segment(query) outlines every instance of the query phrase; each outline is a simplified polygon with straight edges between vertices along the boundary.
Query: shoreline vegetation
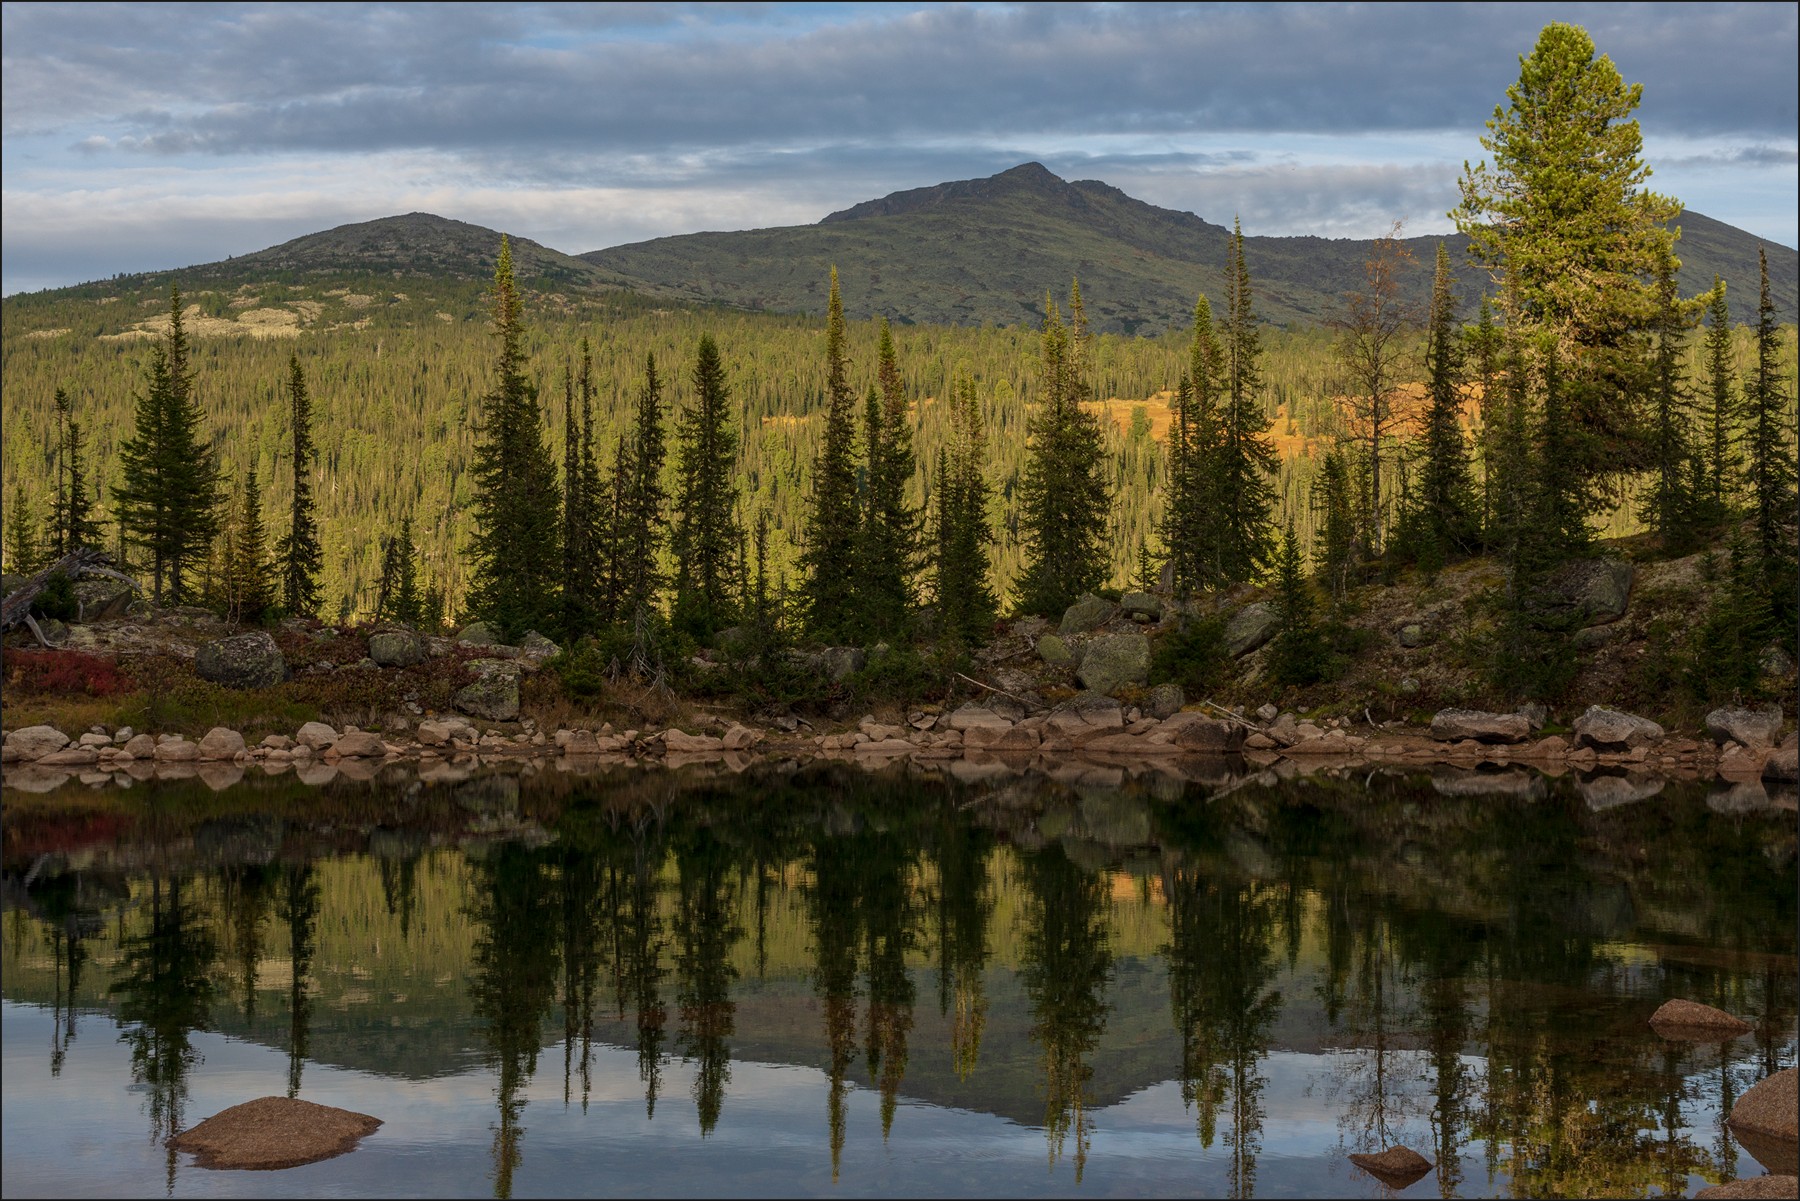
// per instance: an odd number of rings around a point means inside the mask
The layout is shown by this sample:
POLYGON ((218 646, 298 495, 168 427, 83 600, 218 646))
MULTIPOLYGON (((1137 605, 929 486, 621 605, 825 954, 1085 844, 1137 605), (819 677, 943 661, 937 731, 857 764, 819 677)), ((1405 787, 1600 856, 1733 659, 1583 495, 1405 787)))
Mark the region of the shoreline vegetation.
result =
POLYGON ((373 487, 370 463, 322 454, 314 436, 313 391, 344 381, 309 376, 297 352, 263 389, 274 415, 247 467, 233 473, 197 392, 216 357, 196 350, 179 290, 149 342, 132 425, 106 488, 87 455, 92 422, 60 388, 47 522, 16 479, 4 523, 7 577, 5 681, 9 759, 95 770, 150 733, 290 739, 310 721, 394 746, 446 721, 470 721, 467 753, 639 731, 612 751, 682 753, 682 739, 777 743, 858 754, 1087 748, 1089 735, 1128 755, 1226 752, 1416 754, 1419 731, 1468 713, 1480 754, 1633 763, 1760 774, 1794 692, 1800 603, 1791 355, 1771 299, 1766 258, 1749 346, 1735 342, 1722 282, 1695 298, 1676 292, 1679 202, 1643 190, 1639 97, 1579 27, 1550 24, 1488 125, 1488 160, 1465 170, 1453 220, 1498 290, 1466 324, 1441 246, 1428 307, 1409 306, 1397 281, 1410 253, 1396 235, 1379 240, 1321 355, 1343 422, 1306 455, 1310 484, 1283 467, 1269 354, 1241 229, 1233 230, 1221 296, 1198 298, 1161 440, 1147 414, 1120 454, 1101 385, 1111 348, 1091 334, 1080 284, 1044 301, 1037 374, 1023 418, 1002 432, 977 374, 958 360, 928 365, 943 385, 927 398, 885 319, 869 365, 856 363, 834 269, 815 380, 811 465, 782 425, 752 429, 720 343, 703 331, 680 367, 647 351, 632 369, 623 429, 596 420, 595 340, 564 345, 558 400, 503 238, 493 274, 491 371, 468 370, 467 454, 455 508, 379 527, 373 623, 325 619, 320 494, 373 487), (1591 738, 1580 730, 1597 703, 1655 728, 1653 737, 1591 738), (1640 508, 1647 532, 1602 542, 1597 526, 1627 496, 1640 508), (451 527, 457 571, 422 570, 419 544, 451 527), (14 740, 38 726, 91 745, 13 754, 14 740), (1713 729, 1720 713, 1765 714, 1754 739, 1713 729), (750 503, 775 487, 787 509, 750 503), (1156 505, 1121 513, 1127 491, 1156 505))

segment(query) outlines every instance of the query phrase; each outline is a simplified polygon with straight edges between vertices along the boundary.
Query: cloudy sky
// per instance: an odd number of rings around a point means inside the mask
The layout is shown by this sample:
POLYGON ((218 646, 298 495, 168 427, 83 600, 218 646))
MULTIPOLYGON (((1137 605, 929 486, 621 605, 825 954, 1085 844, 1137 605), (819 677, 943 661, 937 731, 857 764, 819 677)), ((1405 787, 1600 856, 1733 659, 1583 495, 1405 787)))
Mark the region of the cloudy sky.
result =
POLYGON ((1794 4, 1218 5, 201 5, 28 3, 3 5, 3 290, 13 292, 224 258, 336 225, 420 209, 511 231, 572 253, 673 233, 802 223, 889 191, 993 173, 1034 158, 1067 178, 1100 178, 1138 197, 1224 223, 1239 213, 1247 233, 1371 236, 1401 218, 1413 234, 1444 231, 1462 161, 1482 156, 1477 138, 1545 22, 1579 22, 1645 95, 1640 114, 1655 186, 1695 209, 1793 247, 1800 196, 1800 48, 1794 4))

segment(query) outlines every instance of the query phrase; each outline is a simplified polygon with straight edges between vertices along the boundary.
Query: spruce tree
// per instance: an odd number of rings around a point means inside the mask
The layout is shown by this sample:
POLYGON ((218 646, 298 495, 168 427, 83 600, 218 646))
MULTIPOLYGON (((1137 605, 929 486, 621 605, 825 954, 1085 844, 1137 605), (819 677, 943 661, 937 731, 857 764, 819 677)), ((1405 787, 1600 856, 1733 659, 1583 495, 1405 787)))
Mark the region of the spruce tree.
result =
MULTIPOLYGON (((1688 490, 1688 463, 1693 456, 1689 434, 1690 405, 1681 365, 1688 322, 1676 290, 1675 265, 1671 256, 1665 256, 1658 264, 1657 282, 1662 311, 1656 330, 1649 376, 1650 394, 1649 461, 1647 512, 1649 523, 1666 549, 1685 550, 1693 535, 1695 503, 1688 490)), ((1722 283, 1715 278, 1715 289, 1722 294, 1722 283)))
POLYGON ((858 493, 854 455, 855 423, 845 346, 846 334, 836 269, 831 271, 827 319, 827 389, 824 434, 812 472, 813 492, 808 510, 800 559, 802 581, 800 589, 805 628, 812 636, 828 643, 859 638, 867 626, 859 601, 858 493))
POLYGON ((103 536, 93 514, 92 494, 88 490, 85 467, 86 433, 73 417, 71 401, 65 389, 58 388, 53 397, 58 426, 58 457, 55 488, 47 541, 47 551, 51 558, 60 558, 79 547, 100 546, 103 536))
POLYGON ((36 517, 23 483, 15 483, 12 502, 7 511, 5 547, 6 568, 9 572, 23 575, 32 573, 41 568, 39 534, 36 517))
POLYGON ((889 639, 905 635, 913 605, 912 579, 919 562, 922 517, 907 499, 906 491, 914 473, 915 461, 909 411, 891 332, 886 319, 881 322, 878 355, 879 403, 870 403, 865 421, 868 463, 860 570, 861 605, 870 635, 889 639))
POLYGON ((261 509, 260 491, 254 467, 246 471, 244 487, 237 510, 230 525, 229 555, 224 584, 230 621, 259 622, 275 602, 261 509))
POLYGON ((1500 381, 1500 366, 1504 349, 1504 338, 1494 321, 1491 301, 1485 294, 1481 300, 1476 324, 1464 332, 1466 361, 1472 368, 1473 382, 1477 390, 1479 431, 1477 445, 1480 470, 1480 497, 1479 528, 1484 539, 1493 517, 1492 477, 1493 465, 1498 453, 1497 426, 1503 402, 1500 381))
POLYGON ((1219 392, 1224 375, 1224 354, 1213 325, 1210 303, 1203 294, 1196 304, 1188 367, 1178 383, 1174 417, 1168 443, 1169 492, 1160 533, 1172 564, 1176 591, 1189 594, 1224 584, 1222 527, 1218 521, 1224 442, 1224 424, 1220 413, 1219 392))
POLYGON ((288 385, 292 492, 288 531, 278 542, 276 552, 284 608, 291 616, 316 617, 321 602, 320 573, 324 563, 315 514, 311 473, 316 457, 312 436, 312 410, 306 379, 296 353, 290 356, 288 385))
POLYGON ((391 621, 418 628, 425 620, 428 613, 426 601, 418 585, 417 552, 414 540, 412 517, 403 518, 399 534, 385 539, 382 577, 377 600, 376 619, 391 621))
POLYGON ((989 550, 994 536, 987 516, 990 494, 984 475, 987 450, 986 437, 974 380, 965 376, 952 383, 950 445, 939 453, 937 476, 937 544, 936 587, 940 633, 946 640, 965 645, 980 644, 990 633, 998 605, 989 581, 989 550))
POLYGON ((1424 437, 1425 460, 1417 499, 1422 537, 1430 544, 1429 554, 1433 562, 1474 550, 1479 534, 1467 447, 1460 424, 1462 355, 1456 331, 1454 279, 1445 247, 1438 243, 1426 347, 1427 384, 1429 400, 1424 437))
POLYGON ((1268 673, 1276 683, 1286 686, 1304 686, 1325 678, 1327 663, 1327 649, 1316 619, 1316 609, 1293 524, 1290 518, 1275 558, 1277 627, 1268 658, 1268 673))
POLYGON ((639 388, 629 451, 629 486, 621 500, 616 539, 620 566, 618 591, 621 615, 629 619, 639 612, 652 612, 663 583, 658 561, 664 536, 665 489, 662 480, 666 455, 660 382, 653 353, 646 355, 644 378, 639 388))
POLYGON ((1107 576, 1107 520, 1111 499, 1101 427, 1098 418, 1081 406, 1086 384, 1078 374, 1084 356, 1079 327, 1074 338, 1064 326, 1054 302, 1047 297, 1043 331, 1038 413, 1031 423, 1027 462, 1021 488, 1020 525, 1026 552, 1025 568, 1017 583, 1020 609, 1049 616, 1060 615, 1079 595, 1100 588, 1107 576))
POLYGON ((1219 571, 1220 580, 1231 583, 1250 581, 1271 561, 1273 535, 1272 514, 1274 499, 1271 478, 1279 461, 1267 435, 1271 422, 1265 414, 1261 393, 1260 341, 1253 309, 1251 279, 1246 266, 1241 228, 1234 222, 1231 263, 1228 272, 1228 313, 1223 343, 1225 375, 1221 421, 1223 432, 1215 490, 1221 541, 1219 571))
POLYGON ((603 497, 592 441, 592 402, 593 394, 591 352, 587 338, 581 340, 578 367, 565 371, 562 526, 562 630, 569 639, 577 638, 609 615, 604 597, 607 528, 602 516, 603 497))
POLYGON ((1735 386, 1735 369, 1729 308, 1724 281, 1716 275, 1706 314, 1708 328, 1703 351, 1707 382, 1701 414, 1704 469, 1704 490, 1694 498, 1699 523, 1709 526, 1721 524, 1731 516, 1733 487, 1741 464, 1735 437, 1739 406, 1735 386))
POLYGON ((494 281, 494 324, 501 345, 495 383, 482 401, 479 440, 473 460, 475 528, 466 551, 471 565, 470 611, 512 638, 527 631, 559 628, 561 605, 557 584, 561 566, 559 494, 554 463, 544 440, 537 388, 526 375, 523 302, 515 283, 510 243, 503 237, 494 281))
POLYGON ((1354 497, 1344 448, 1334 446, 1322 459, 1319 473, 1313 481, 1310 498, 1314 516, 1315 539, 1314 556, 1316 574, 1335 598, 1342 599, 1347 592, 1351 571, 1355 564, 1358 538, 1354 497))
POLYGON ((221 480, 214 447, 201 433, 203 414, 195 398, 179 290, 172 287, 168 332, 152 349, 143 392, 137 397, 135 434, 120 445, 121 484, 114 489, 114 501, 132 543, 148 552, 155 600, 179 603, 187 596, 187 569, 206 556, 220 529, 221 480))
POLYGON ((692 374, 693 402, 682 410, 677 427, 678 516, 673 542, 676 571, 674 607, 674 624, 696 638, 707 638, 736 620, 738 605, 733 586, 735 558, 743 536, 737 520, 737 439, 729 420, 727 383, 717 347, 710 335, 701 335, 692 374))
POLYGON ((1797 624, 1796 568, 1797 540, 1795 423, 1794 397, 1787 390, 1787 375, 1781 363, 1780 329, 1772 300, 1765 250, 1759 247, 1760 286, 1754 370, 1744 386, 1746 492, 1750 502, 1754 539, 1753 551, 1769 611, 1770 633, 1778 636, 1789 650, 1794 650, 1797 624))

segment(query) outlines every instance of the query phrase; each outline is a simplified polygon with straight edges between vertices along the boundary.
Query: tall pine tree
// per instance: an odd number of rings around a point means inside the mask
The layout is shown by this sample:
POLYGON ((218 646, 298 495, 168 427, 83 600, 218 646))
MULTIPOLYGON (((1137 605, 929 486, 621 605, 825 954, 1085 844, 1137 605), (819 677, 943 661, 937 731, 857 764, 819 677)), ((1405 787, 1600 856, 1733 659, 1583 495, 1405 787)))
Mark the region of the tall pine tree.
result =
POLYGON ((1064 326, 1054 301, 1046 296, 1038 411, 1031 423, 1027 462, 1021 489, 1020 521, 1026 552, 1025 568, 1017 583, 1021 610, 1057 616, 1082 594, 1097 589, 1105 582, 1107 571, 1107 520, 1111 499, 1099 418, 1081 406, 1087 387, 1081 372, 1085 354, 1081 323, 1072 332, 1064 326))
POLYGON ((483 399, 479 440, 473 460, 475 529, 468 545, 472 579, 468 605, 474 616, 494 624, 506 638, 559 627, 561 608, 558 586, 561 565, 559 495, 554 463, 544 439, 537 387, 527 376, 522 299, 516 287, 510 243, 503 237, 494 281, 494 323, 501 346, 494 385, 483 399))
POLYGON ((247 471, 239 504, 231 522, 223 580, 229 621, 259 622, 274 605, 275 599, 261 510, 261 501, 256 472, 253 466, 247 471))
POLYGON ((940 632, 947 640, 966 645, 977 645, 989 637, 998 606, 989 579, 989 549, 994 538, 987 514, 990 492, 983 473, 988 446, 974 379, 964 376, 952 384, 950 445, 939 453, 937 476, 937 541, 936 588, 940 632))
POLYGON ((47 542, 50 557, 59 558, 80 547, 98 547, 102 542, 102 534, 93 514, 93 499, 88 489, 85 466, 86 433, 73 416, 72 403, 65 389, 58 388, 53 397, 58 426, 58 457, 55 489, 47 542))
POLYGON ((878 356, 879 395, 865 419, 868 463, 859 585, 869 635, 880 638, 903 637, 909 624, 913 602, 912 579, 919 562, 922 517, 906 497, 915 467, 910 414, 891 331, 885 318, 881 323, 878 356))
POLYGON ((1462 355, 1460 341, 1456 332, 1454 279, 1444 244, 1438 244, 1428 327, 1426 360, 1429 400, 1424 437, 1424 467, 1419 487, 1420 527, 1431 548, 1423 551, 1435 562, 1473 550, 1479 538, 1474 491, 1468 460, 1468 450, 1460 424, 1462 355))
POLYGON ((1202 294, 1196 304, 1188 370, 1180 379, 1167 453, 1169 489, 1161 535, 1173 568, 1176 591, 1190 593, 1217 587, 1224 583, 1222 528, 1218 522, 1225 431, 1218 400, 1225 355, 1217 337, 1208 300, 1202 294))
POLYGON ((203 413, 193 393, 193 382, 179 290, 172 286, 168 332, 152 349, 143 391, 137 396, 135 432, 119 446, 122 483, 114 489, 114 501, 130 542, 147 551, 155 600, 179 603, 187 597, 189 567, 204 559, 221 527, 220 510, 221 480, 215 450, 201 430, 203 413))
POLYGON ((1770 633, 1779 637, 1790 651, 1796 646, 1796 557, 1800 532, 1796 528, 1795 403, 1787 389, 1788 377, 1780 361, 1780 330, 1771 296, 1765 249, 1759 248, 1760 290, 1756 331, 1756 363, 1744 389, 1746 490, 1751 504, 1755 555, 1770 617, 1770 633))
MULTIPOLYGON (((1648 438, 1649 464, 1646 508, 1649 522, 1665 548, 1685 550, 1692 540, 1696 513, 1695 498, 1689 494, 1689 466, 1694 453, 1689 432, 1691 403, 1681 369, 1688 324, 1686 307, 1679 301, 1676 284, 1676 267, 1671 254, 1658 260, 1657 279, 1661 314, 1656 328, 1649 375, 1650 403, 1648 438)), ((1722 283, 1715 278, 1715 286, 1722 300, 1722 283)))
POLYGON ((1221 538, 1219 576, 1224 582, 1245 582, 1255 577, 1270 563, 1273 550, 1273 491, 1271 479, 1279 460, 1267 434, 1271 424, 1263 406, 1260 340, 1253 308, 1251 279, 1246 266, 1241 228, 1235 221, 1231 261, 1228 272, 1228 311, 1224 341, 1225 383, 1221 416, 1223 435, 1216 478, 1217 517, 1221 538))
POLYGON ((577 368, 565 372, 565 421, 564 430, 562 528, 562 630, 569 639, 578 638, 607 616, 604 593, 607 530, 602 508, 606 503, 593 450, 593 393, 591 351, 587 338, 582 338, 577 368))
POLYGON ((665 492, 662 480, 666 455, 662 405, 662 387, 653 354, 646 354, 644 378, 639 389, 628 451, 629 485, 621 495, 615 540, 618 550, 617 590, 621 616, 630 619, 640 612, 652 612, 663 581, 658 563, 663 540, 665 492))
POLYGON ((5 525, 5 564, 7 571, 17 574, 29 574, 39 569, 41 550, 37 520, 23 483, 15 483, 12 501, 7 510, 5 525))
POLYGON ((695 637, 705 639, 735 621, 739 608, 735 594, 736 558, 744 537, 737 518, 737 439, 728 414, 729 392, 717 347, 710 335, 700 337, 692 374, 693 402, 682 411, 678 424, 677 466, 679 485, 673 548, 676 565, 674 624, 695 637))
POLYGON ((854 447, 855 437, 854 398, 848 380, 845 327, 836 268, 831 271, 827 318, 827 387, 824 435, 812 472, 813 493, 807 515, 800 561, 802 576, 800 591, 805 627, 812 636, 828 642, 853 640, 867 628, 859 596, 858 495, 854 447))
POLYGON ((312 470, 316 456, 312 435, 312 410, 306 379, 296 353, 290 356, 288 385, 292 492, 288 531, 279 541, 276 548, 277 568, 281 582, 283 606, 291 616, 316 617, 321 601, 320 574, 324 563, 318 532, 312 488, 312 470))
POLYGON ((1738 408, 1729 306, 1724 281, 1716 275, 1707 310, 1707 331, 1703 353, 1707 384, 1701 411, 1702 439, 1703 491, 1694 498, 1699 523, 1710 526, 1723 523, 1731 515, 1735 480, 1741 463, 1736 442, 1738 408))

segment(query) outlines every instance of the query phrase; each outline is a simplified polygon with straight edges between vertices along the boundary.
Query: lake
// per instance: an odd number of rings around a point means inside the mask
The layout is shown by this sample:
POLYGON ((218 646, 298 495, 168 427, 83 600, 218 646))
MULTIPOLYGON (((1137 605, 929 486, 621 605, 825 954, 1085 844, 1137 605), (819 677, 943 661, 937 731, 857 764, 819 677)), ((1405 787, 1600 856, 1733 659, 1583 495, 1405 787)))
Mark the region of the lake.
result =
POLYGON ((1672 1196, 1762 1170, 1721 1121, 1738 1094, 1796 1059, 1796 818, 1791 797, 1682 781, 1438 770, 1289 773, 1220 758, 1139 767, 987 757, 942 770, 788 762, 660 767, 385 769, 370 780, 250 776, 218 791, 197 778, 4 792, 2 1190, 8 1195, 267 1195, 1672 1196), (280 1094, 373 1114, 385 1124, 350 1154, 281 1172, 203 1170, 163 1141, 223 1107, 280 1094), (1706 1001, 1747 1019, 1753 1033, 1722 1043, 1664 1041, 1646 1020, 1669 997, 1706 1001), (1346 1155, 1405 1143, 1436 1166, 1398 1193, 1350 1164, 1346 1155))

